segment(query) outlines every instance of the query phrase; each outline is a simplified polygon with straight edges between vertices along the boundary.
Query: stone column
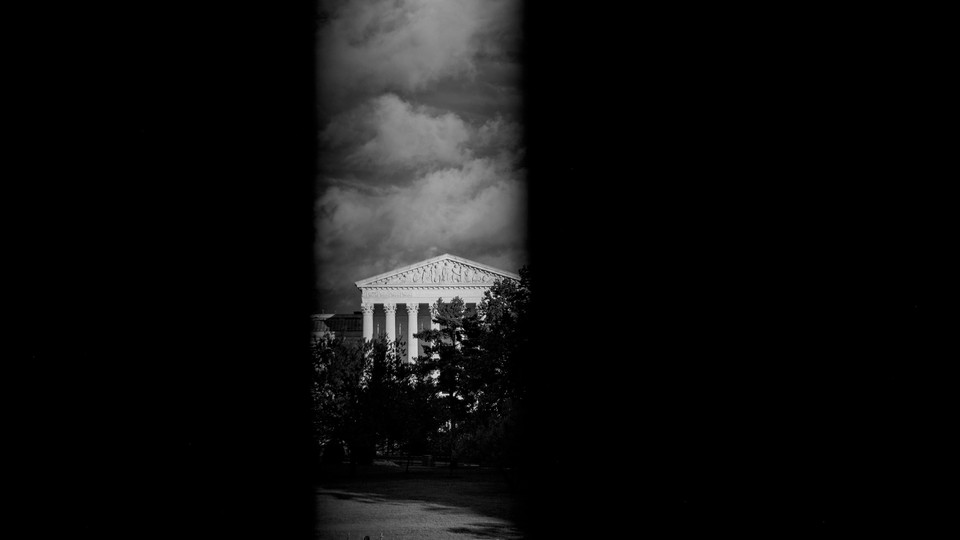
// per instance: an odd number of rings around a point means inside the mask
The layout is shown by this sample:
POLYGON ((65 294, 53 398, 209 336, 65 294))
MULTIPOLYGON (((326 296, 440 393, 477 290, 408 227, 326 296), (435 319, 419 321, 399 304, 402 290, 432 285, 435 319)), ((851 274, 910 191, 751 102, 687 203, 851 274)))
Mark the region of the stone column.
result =
POLYGON ((385 329, 385 333, 388 344, 392 342, 396 339, 396 320, 395 315, 397 307, 395 303, 384 303, 384 309, 386 314, 385 329))
MULTIPOLYGON (((430 326, 431 330, 439 330, 440 328, 439 323, 435 322, 434 318, 437 314, 436 308, 432 303, 430 306, 430 316, 431 314, 430 326)), ((435 353, 430 357, 434 359, 439 358, 439 354, 435 353)), ((438 342, 434 341, 434 345, 438 342)))
POLYGON ((431 304, 430 307, 430 313, 431 317, 430 326, 431 330, 438 330, 441 328, 437 322, 433 321, 437 314, 436 307, 431 304))
POLYGON ((373 319, 374 303, 362 303, 361 307, 363 314, 363 332, 362 336, 365 341, 369 341, 373 339, 373 319))
POLYGON ((419 303, 407 303, 408 329, 407 345, 409 362, 413 364, 418 356, 418 340, 413 336, 417 331, 418 324, 417 320, 419 308, 419 303))

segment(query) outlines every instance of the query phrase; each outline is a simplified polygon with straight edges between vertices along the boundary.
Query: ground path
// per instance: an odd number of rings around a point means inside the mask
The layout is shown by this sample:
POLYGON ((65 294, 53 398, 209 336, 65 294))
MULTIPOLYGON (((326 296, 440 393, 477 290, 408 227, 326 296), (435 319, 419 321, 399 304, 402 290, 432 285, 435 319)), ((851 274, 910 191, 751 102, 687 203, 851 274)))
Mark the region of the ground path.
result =
POLYGON ((417 475, 393 475, 338 482, 326 482, 316 487, 317 527, 316 539, 361 540, 367 535, 372 540, 382 540, 485 539, 500 539, 515 540, 523 538, 521 531, 511 518, 516 509, 516 503, 503 482, 494 476, 465 474, 452 477, 440 471, 417 475))

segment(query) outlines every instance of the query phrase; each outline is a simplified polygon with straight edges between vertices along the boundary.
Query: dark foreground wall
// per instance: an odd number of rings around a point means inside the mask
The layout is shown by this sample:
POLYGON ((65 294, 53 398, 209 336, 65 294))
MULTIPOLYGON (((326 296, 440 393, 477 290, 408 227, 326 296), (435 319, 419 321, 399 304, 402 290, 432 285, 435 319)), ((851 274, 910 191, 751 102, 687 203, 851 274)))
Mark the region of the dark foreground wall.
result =
MULTIPOLYGON (((945 148, 933 129, 945 112, 936 20, 907 14, 881 16, 882 24, 860 24, 868 14, 776 14, 757 26, 747 14, 584 12, 551 4, 531 12, 526 76, 532 267, 538 278, 541 319, 527 442, 533 533, 639 534, 647 530, 856 530, 931 525, 941 513, 936 491, 945 452, 945 372, 933 351, 945 325, 944 196, 937 182, 945 148), (554 320, 581 308, 553 268, 587 257, 610 257, 619 283, 600 282, 589 302, 610 314, 604 340, 556 332, 554 320)), ((43 11, 17 17, 22 53, 11 63, 13 156, 21 161, 8 181, 13 302, 7 302, 14 353, 6 356, 17 432, 4 439, 17 456, 8 466, 26 477, 17 489, 39 537, 60 526, 78 536, 212 538, 251 534, 264 538, 308 537, 312 529, 306 362, 312 289, 313 31, 310 9, 233 5, 226 11, 167 5, 107 13, 43 11)))

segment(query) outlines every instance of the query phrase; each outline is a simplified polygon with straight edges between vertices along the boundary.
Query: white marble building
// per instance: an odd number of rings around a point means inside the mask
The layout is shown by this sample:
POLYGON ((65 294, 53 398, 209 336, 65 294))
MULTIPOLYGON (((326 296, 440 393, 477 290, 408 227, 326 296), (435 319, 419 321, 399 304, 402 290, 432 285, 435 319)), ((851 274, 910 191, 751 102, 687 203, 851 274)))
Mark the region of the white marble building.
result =
POLYGON ((459 297, 469 306, 474 306, 482 300, 484 292, 498 280, 508 279, 519 281, 519 275, 448 254, 436 257, 355 282, 362 294, 361 307, 363 314, 363 339, 369 339, 383 335, 415 346, 407 348, 410 361, 422 353, 422 347, 412 335, 431 327, 432 321, 429 308, 439 298, 446 300, 459 297))

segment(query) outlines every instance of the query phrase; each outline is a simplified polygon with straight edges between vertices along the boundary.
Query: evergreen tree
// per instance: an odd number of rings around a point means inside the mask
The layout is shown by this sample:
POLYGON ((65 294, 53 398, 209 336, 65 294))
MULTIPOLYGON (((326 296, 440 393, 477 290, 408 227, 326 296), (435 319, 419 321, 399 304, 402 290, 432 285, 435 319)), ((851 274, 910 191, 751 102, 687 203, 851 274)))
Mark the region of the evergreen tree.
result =
POLYGON ((314 350, 314 422, 317 441, 336 462, 347 448, 353 464, 369 464, 377 453, 449 453, 454 464, 458 459, 473 458, 487 464, 510 466, 516 464, 530 371, 530 275, 525 267, 518 282, 507 280, 495 282, 475 309, 468 309, 460 297, 434 303, 434 320, 440 328, 417 333, 416 337, 423 340, 425 355, 408 365, 402 344, 381 339, 359 344, 331 338, 319 339, 314 350))
POLYGON ((434 322, 438 323, 440 329, 421 332, 416 336, 426 342, 422 363, 436 375, 436 387, 442 397, 443 413, 446 424, 445 450, 455 459, 459 455, 471 456, 486 462, 503 465, 515 462, 518 424, 528 384, 526 359, 529 349, 530 272, 524 267, 519 283, 509 280, 498 280, 485 294, 476 310, 469 310, 459 297, 447 303, 438 300, 434 305, 434 322))

